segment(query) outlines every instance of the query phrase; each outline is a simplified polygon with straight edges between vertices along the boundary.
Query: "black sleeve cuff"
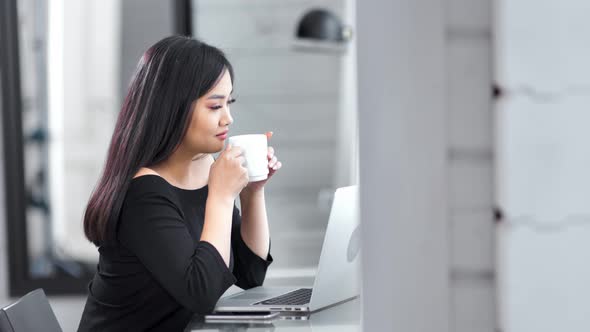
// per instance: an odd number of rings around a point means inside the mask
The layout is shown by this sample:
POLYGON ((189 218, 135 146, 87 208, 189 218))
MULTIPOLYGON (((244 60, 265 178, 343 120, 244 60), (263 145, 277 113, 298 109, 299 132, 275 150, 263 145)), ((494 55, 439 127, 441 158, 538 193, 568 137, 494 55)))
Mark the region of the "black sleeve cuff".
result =
MULTIPOLYGON (((246 289, 252 288, 263 284, 268 266, 273 262, 273 258, 270 252, 270 246, 269 249, 269 253, 265 260, 253 252, 247 245, 242 238, 240 232, 234 235, 232 246, 233 246, 236 259, 233 272, 237 279, 236 285, 241 288, 246 289)), ((237 228, 237 232, 239 232, 239 228, 237 228)))
POLYGON ((240 254, 240 258, 244 260, 244 262, 250 265, 254 264, 266 267, 268 267, 273 261, 272 255, 270 253, 271 246, 270 245, 270 239, 269 242, 269 250, 266 259, 262 258, 252 251, 245 242, 240 233, 239 236, 236 236, 237 240, 237 243, 235 243, 236 249, 240 254))
POLYGON ((208 252, 212 259, 210 260, 215 263, 215 267, 222 277, 223 283, 223 292, 236 282, 236 279, 228 267, 227 267, 223 258, 216 248, 210 243, 206 241, 200 241, 198 245, 202 247, 206 252, 208 252))

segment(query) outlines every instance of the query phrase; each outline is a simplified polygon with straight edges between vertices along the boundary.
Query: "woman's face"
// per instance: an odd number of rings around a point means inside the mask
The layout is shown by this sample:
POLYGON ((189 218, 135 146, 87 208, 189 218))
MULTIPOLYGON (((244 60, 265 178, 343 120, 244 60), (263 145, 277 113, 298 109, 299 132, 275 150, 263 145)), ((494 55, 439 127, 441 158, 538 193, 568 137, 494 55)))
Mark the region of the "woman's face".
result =
POLYGON ((216 85, 208 92, 193 103, 194 108, 187 133, 183 140, 182 145, 194 154, 205 153, 216 153, 223 149, 225 140, 228 136, 229 125, 233 122, 230 112, 229 105, 234 101, 231 94, 233 88, 229 72, 226 70, 216 85))

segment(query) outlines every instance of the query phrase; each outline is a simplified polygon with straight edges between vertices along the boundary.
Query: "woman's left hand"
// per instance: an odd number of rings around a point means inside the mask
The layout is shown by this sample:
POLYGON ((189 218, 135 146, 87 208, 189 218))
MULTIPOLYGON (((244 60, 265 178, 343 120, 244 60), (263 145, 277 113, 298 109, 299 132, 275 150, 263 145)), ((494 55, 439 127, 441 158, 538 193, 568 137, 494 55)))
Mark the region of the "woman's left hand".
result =
MULTIPOLYGON (((251 182, 246 186, 245 190, 254 192, 262 189, 266 183, 282 166, 282 164, 277 158, 273 147, 269 146, 268 149, 268 155, 267 153, 269 173, 268 174, 267 179, 259 181, 251 182)), ((273 132, 265 132, 268 140, 273 136, 273 132)))

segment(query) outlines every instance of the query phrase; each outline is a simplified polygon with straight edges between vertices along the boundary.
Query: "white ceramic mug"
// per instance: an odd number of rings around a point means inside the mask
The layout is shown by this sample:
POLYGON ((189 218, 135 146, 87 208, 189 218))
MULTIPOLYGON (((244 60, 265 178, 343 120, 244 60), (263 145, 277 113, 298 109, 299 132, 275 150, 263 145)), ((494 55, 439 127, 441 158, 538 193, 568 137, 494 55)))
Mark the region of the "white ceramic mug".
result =
POLYGON ((268 149, 267 136, 264 134, 250 134, 246 135, 231 136, 228 140, 228 144, 242 148, 245 159, 244 167, 248 168, 249 182, 259 181, 267 179, 269 171, 268 166, 268 149))

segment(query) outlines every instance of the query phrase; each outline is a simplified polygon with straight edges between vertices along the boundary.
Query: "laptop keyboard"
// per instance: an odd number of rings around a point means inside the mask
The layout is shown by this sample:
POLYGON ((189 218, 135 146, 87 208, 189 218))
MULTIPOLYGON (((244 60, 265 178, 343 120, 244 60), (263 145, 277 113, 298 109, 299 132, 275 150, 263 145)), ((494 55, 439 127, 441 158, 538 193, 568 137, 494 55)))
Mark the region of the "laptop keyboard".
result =
POLYGON ((255 303, 255 305, 303 305, 309 303, 311 298, 312 290, 311 288, 301 288, 296 290, 276 297, 259 302, 255 303))

